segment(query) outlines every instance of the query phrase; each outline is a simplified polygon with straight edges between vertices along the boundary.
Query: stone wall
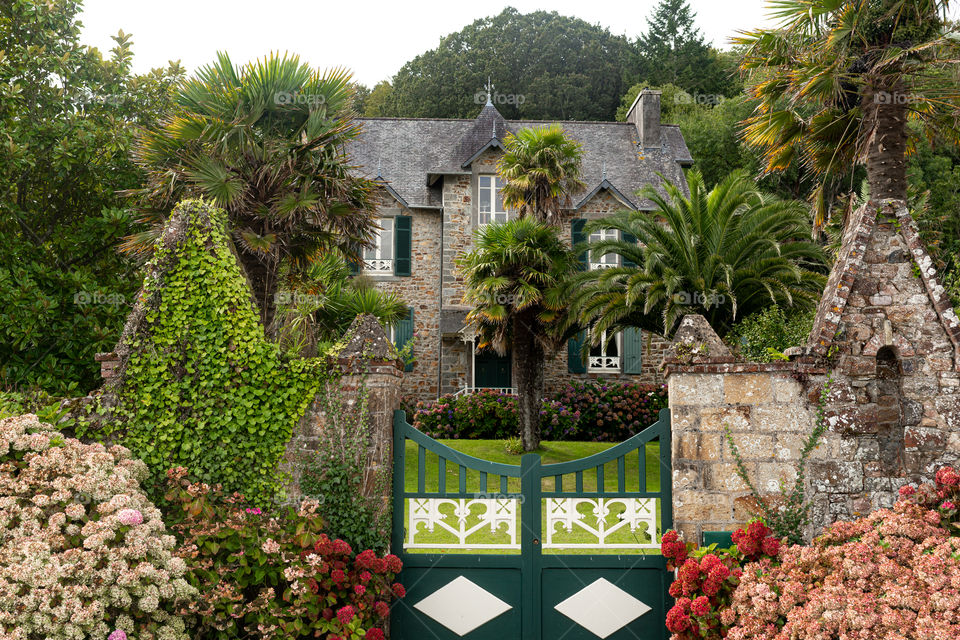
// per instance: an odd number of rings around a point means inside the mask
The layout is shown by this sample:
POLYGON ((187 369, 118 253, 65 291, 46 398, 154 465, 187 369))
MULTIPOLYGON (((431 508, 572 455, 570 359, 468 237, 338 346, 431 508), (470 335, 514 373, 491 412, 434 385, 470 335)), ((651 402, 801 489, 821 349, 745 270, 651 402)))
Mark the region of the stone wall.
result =
POLYGON ((664 359, 673 425, 674 513, 677 526, 693 537, 705 530, 730 530, 750 519, 752 503, 722 437, 724 424, 730 428, 759 492, 775 500, 779 479, 793 481, 802 444, 814 427, 821 389, 829 380, 829 392, 824 398, 824 421, 829 428, 809 462, 806 477, 807 494, 812 502, 810 535, 832 521, 853 518, 892 504, 901 485, 930 481, 937 468, 960 461, 960 325, 919 238, 915 224, 903 203, 889 201, 868 204, 853 214, 845 230, 839 257, 829 277, 807 347, 788 350, 791 361, 766 364, 737 362, 701 316, 685 317, 664 359))
POLYGON ((288 495, 294 501, 301 496, 299 487, 302 465, 307 456, 318 449, 325 439, 335 441, 358 413, 361 398, 365 399, 366 423, 369 429, 363 485, 364 496, 380 501, 385 510, 389 509, 391 496, 393 421, 394 410, 400 407, 403 368, 378 321, 372 316, 361 316, 356 319, 347 335, 347 344, 340 353, 337 361, 339 376, 331 380, 324 392, 314 400, 299 423, 287 447, 283 469, 289 474, 288 495))

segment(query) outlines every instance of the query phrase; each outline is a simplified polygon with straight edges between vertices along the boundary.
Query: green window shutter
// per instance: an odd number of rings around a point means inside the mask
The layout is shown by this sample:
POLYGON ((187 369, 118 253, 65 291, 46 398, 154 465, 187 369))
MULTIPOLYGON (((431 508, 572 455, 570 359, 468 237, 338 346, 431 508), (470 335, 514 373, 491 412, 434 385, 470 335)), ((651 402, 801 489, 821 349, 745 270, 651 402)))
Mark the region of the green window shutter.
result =
POLYGON ((574 337, 568 340, 568 372, 581 374, 586 372, 586 364, 583 358, 582 349, 585 338, 585 332, 582 331, 574 337))
MULTIPOLYGON (((394 325, 394 344, 398 350, 402 350, 413 337, 414 329, 414 309, 409 307, 407 317, 403 318, 394 325)), ((404 370, 409 372, 413 370, 413 363, 409 362, 405 366, 404 370)))
MULTIPOLYGON (((637 245, 637 238, 631 234, 627 233, 623 233, 623 241, 630 244, 637 245)), ((628 267, 636 267, 636 263, 624 257, 623 260, 623 266, 628 267)))
MULTIPOLYGON (((572 244, 575 246, 586 241, 586 238, 584 234, 584 227, 587 221, 583 219, 578 218, 571 220, 572 240, 572 244)), ((588 252, 584 251, 579 257, 580 267, 581 270, 587 270, 588 266, 588 252)))
POLYGON ((410 276, 412 264, 412 216, 395 216, 394 229, 395 252, 394 255, 394 275, 399 276, 410 276))
POLYGON ((631 327, 626 329, 622 333, 622 344, 624 360, 624 365, 623 372, 629 374, 642 374, 642 332, 640 329, 631 327))

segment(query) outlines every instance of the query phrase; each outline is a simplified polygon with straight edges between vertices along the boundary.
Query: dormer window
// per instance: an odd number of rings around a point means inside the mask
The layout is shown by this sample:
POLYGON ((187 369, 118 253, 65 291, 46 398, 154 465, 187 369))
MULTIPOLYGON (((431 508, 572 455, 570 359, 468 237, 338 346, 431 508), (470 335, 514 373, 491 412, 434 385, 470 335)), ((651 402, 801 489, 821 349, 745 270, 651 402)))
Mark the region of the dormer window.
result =
POLYGON ((380 229, 376 231, 376 235, 374 239, 375 246, 364 249, 364 273, 371 275, 393 275, 394 269, 394 218, 381 218, 378 222, 380 229))
POLYGON ((504 182, 501 178, 495 175, 480 175, 478 183, 478 221, 480 226, 492 223, 506 222, 509 217, 502 198, 502 189, 504 182))
MULTIPOLYGON (((594 251, 590 251, 590 270, 608 269, 619 266, 619 262, 620 256, 615 253, 609 253, 601 255, 594 251)), ((601 230, 593 233, 589 236, 589 242, 594 243, 604 241, 617 241, 619 238, 619 232, 615 230, 601 230)))

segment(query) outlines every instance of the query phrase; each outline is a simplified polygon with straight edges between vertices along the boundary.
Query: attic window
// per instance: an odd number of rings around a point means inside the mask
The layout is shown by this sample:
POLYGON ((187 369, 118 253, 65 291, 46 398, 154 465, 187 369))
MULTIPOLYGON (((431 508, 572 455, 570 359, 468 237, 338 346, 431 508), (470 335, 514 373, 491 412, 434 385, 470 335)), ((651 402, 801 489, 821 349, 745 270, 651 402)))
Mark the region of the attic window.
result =
POLYGON ((494 175, 480 175, 478 185, 478 222, 480 226, 492 223, 506 222, 508 218, 507 210, 504 206, 501 191, 504 183, 502 179, 494 175))

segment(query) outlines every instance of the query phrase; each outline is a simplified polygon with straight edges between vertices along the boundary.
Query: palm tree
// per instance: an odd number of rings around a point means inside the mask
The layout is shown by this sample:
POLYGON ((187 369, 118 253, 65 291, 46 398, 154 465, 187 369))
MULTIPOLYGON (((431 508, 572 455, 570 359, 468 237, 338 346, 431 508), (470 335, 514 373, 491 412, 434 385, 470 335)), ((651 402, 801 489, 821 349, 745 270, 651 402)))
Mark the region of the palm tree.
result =
POLYGON ((227 210, 229 229, 240 260, 253 287, 265 327, 270 327, 281 268, 299 272, 324 251, 338 250, 354 258, 371 235, 375 206, 371 182, 352 175, 343 146, 359 134, 359 125, 353 119, 351 74, 345 70, 315 71, 294 56, 273 56, 236 68, 225 53, 220 53, 216 63, 202 68, 179 88, 176 111, 157 129, 142 131, 133 157, 146 173, 146 187, 129 193, 137 197, 149 231, 127 239, 125 250, 139 252, 151 244, 172 206, 184 197, 200 196, 227 210))
POLYGON ((760 193, 755 182, 743 171, 735 172, 708 192, 699 171, 688 172, 689 198, 681 187, 665 181, 666 198, 652 185, 639 192, 656 204, 656 212, 626 211, 586 224, 585 233, 601 229, 619 230, 621 238, 633 235, 639 242, 611 239, 595 242, 580 248, 596 255, 619 254, 619 267, 578 273, 564 287, 571 306, 568 324, 577 321, 583 326, 591 327, 593 336, 612 335, 626 327, 637 327, 669 336, 682 316, 689 313, 702 313, 722 336, 735 320, 774 303, 783 308, 813 308, 823 289, 825 256, 821 248, 808 240, 810 228, 806 206, 802 202, 778 200, 760 193))
POLYGON ((817 230, 826 223, 832 195, 855 166, 865 165, 871 199, 907 200, 906 157, 923 131, 932 139, 959 140, 960 91, 954 74, 960 53, 956 27, 946 20, 950 0, 775 0, 773 16, 781 21, 777 28, 743 32, 734 42, 745 47, 740 68, 749 75, 749 91, 758 101, 757 114, 745 121, 744 140, 764 153, 767 172, 782 171, 798 160, 818 181, 811 195, 817 230))
POLYGON ((369 314, 374 316, 387 328, 407 316, 408 308, 402 299, 394 293, 377 289, 369 278, 352 276, 346 260, 334 251, 322 256, 308 266, 305 272, 289 279, 291 289, 277 294, 277 339, 285 348, 306 357, 315 356, 323 347, 340 340, 356 317, 369 314))
POLYGON ((524 128, 513 134, 508 134, 504 140, 505 152, 498 164, 498 173, 505 182, 502 191, 504 205, 510 210, 518 211, 520 217, 531 215, 538 220, 553 224, 559 223, 561 207, 566 206, 570 194, 578 191, 585 186, 581 178, 582 148, 579 143, 567 137, 561 126, 554 124, 546 127, 524 128))
POLYGON ((476 233, 474 249, 456 261, 464 276, 466 291, 463 301, 473 307, 466 319, 477 327, 480 338, 479 348, 490 347, 503 355, 510 347, 514 382, 517 387, 522 439, 525 450, 532 451, 539 446, 539 412, 544 386, 544 362, 546 353, 558 346, 554 329, 562 324, 567 309, 560 292, 561 283, 575 271, 578 263, 568 246, 561 239, 556 228, 529 216, 498 224, 488 224, 476 233))

